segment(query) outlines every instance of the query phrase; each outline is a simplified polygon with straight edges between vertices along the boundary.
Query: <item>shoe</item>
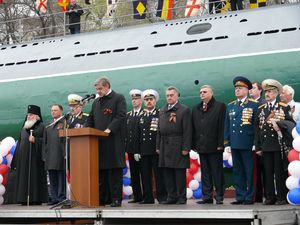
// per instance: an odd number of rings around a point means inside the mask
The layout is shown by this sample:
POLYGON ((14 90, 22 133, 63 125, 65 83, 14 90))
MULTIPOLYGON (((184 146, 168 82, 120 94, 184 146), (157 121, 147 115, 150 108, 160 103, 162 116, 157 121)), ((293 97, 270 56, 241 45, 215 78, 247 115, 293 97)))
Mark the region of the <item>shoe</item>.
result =
POLYGON ((130 200, 132 201, 128 201, 128 203, 138 203, 143 201, 141 200, 130 200))
POLYGON ((146 200, 139 202, 139 204, 154 204, 154 200, 150 201, 144 201, 146 200))
POLYGON ((252 201, 246 200, 248 201, 245 201, 244 200, 243 205, 253 205, 254 204, 253 201, 252 201))
POLYGON ((243 205, 244 201, 235 201, 230 203, 233 205, 243 205))
POLYGON ((51 206, 57 204, 59 202, 57 201, 50 201, 52 202, 48 202, 47 205, 51 206))
POLYGON ((186 204, 187 201, 185 199, 181 199, 177 201, 176 204, 177 205, 181 205, 186 204))
POLYGON ((117 199, 116 201, 114 201, 109 205, 112 207, 121 207, 121 201, 120 203, 117 199))
POLYGON ((263 203, 263 205, 274 205, 276 201, 273 199, 266 199, 263 203))
POLYGON ((221 200, 216 200, 216 204, 219 205, 223 204, 223 201, 221 200))
POLYGON ((172 204, 176 204, 177 202, 177 200, 173 199, 174 200, 170 199, 169 199, 167 200, 162 202, 161 204, 168 205, 172 204))
POLYGON ((275 205, 286 205, 287 203, 288 202, 284 199, 285 200, 277 200, 275 203, 275 205))
POLYGON ((213 199, 206 199, 198 201, 195 203, 200 204, 213 204, 213 199))

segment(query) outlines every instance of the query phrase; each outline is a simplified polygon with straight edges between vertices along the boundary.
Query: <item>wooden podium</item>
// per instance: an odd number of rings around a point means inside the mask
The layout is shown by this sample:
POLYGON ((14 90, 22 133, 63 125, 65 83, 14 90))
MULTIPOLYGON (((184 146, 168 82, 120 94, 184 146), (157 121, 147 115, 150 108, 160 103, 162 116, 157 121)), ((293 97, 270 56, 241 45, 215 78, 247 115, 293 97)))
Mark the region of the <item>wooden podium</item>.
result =
POLYGON ((70 180, 71 200, 80 202, 81 204, 93 207, 99 207, 99 173, 98 150, 98 136, 108 136, 108 134, 102 131, 92 128, 77 128, 75 129, 59 130, 59 137, 69 137, 70 141, 69 150, 70 148, 70 180))

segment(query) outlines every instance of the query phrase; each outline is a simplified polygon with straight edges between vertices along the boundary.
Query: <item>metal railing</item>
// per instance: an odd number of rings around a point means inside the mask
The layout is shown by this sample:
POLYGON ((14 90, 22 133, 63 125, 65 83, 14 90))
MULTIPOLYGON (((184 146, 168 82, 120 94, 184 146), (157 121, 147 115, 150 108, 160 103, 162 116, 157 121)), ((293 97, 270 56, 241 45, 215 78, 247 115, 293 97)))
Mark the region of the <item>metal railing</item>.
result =
MULTIPOLYGON (((3 30, 0 34, 0 45, 19 43, 23 43, 38 39, 42 39, 52 37, 64 36, 70 34, 69 29, 69 25, 68 15, 62 11, 58 13, 46 14, 40 16, 36 15, 30 17, 0 22, 0 30, 3 30), (51 21, 47 23, 43 23, 43 21, 51 21), (9 32, 9 30, 13 30, 13 32, 9 32)), ((119 27, 122 27, 141 24, 153 23, 166 20, 156 17, 157 7, 157 1, 153 0, 148 0, 146 15, 145 19, 134 19, 133 8, 132 1, 126 0, 120 0, 115 4, 108 5, 91 6, 83 9, 84 13, 81 17, 81 32, 89 32, 97 30, 115 29, 119 27)), ((215 7, 209 7, 209 0, 199 0, 200 8, 194 18, 216 13, 225 13, 231 10, 229 0, 220 0, 219 2, 215 2, 215 7)), ((177 19, 184 18, 187 6, 186 0, 175 0, 172 10, 173 18, 171 19, 177 19)), ((263 2, 266 7, 275 4, 287 4, 298 3, 300 0, 258 0, 257 4, 255 8, 260 4, 258 2, 263 2)), ((243 9, 253 8, 253 4, 252 0, 243 0, 243 9)))

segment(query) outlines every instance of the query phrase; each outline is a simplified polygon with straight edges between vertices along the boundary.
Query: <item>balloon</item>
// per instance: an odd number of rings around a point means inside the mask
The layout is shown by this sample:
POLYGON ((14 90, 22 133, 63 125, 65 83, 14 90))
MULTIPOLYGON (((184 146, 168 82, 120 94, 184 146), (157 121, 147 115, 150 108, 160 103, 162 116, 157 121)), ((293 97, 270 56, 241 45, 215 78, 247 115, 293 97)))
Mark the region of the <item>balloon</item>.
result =
POLYGON ((123 190, 124 194, 129 196, 130 195, 133 193, 132 188, 131 186, 123 186, 123 190))
POLYGON ((5 189, 4 185, 0 185, 0 196, 2 196, 5 192, 6 189, 5 189))
POLYGON ((199 171, 195 174, 194 175, 194 180, 201 181, 201 171, 199 171))
POLYGON ((129 186, 131 183, 131 179, 127 177, 123 177, 123 185, 125 186, 129 186))
POLYGON ((7 150, 7 147, 1 144, 0 147, 0 156, 2 156, 2 157, 6 155, 9 150, 7 150))
POLYGON ((13 157, 13 155, 9 154, 6 156, 7 162, 7 166, 10 167, 13 157))
POLYGON ((16 141, 16 144, 12 146, 12 148, 10 150, 10 154, 13 155, 14 155, 17 143, 16 141))
POLYGON ((8 166, 3 164, 1 164, 0 167, 0 174, 3 175, 7 174, 8 170, 8 166))
POLYGON ((0 183, 1 185, 3 181, 3 177, 0 173, 0 183))
POLYGON ((288 166, 288 170, 291 175, 295 177, 300 178, 300 161, 292 161, 288 166))
POLYGON ((191 180, 193 180, 193 176, 190 172, 186 172, 186 185, 188 186, 191 180))
POLYGON ((129 168, 125 167, 123 169, 123 175, 125 175, 127 173, 128 169, 129 168))
POLYGON ((129 168, 129 161, 127 159, 126 163, 126 167, 129 168))
POLYGON ((292 134, 293 138, 299 137, 300 135, 297 131, 295 126, 292 131, 292 134))
POLYGON ((195 199, 199 199, 202 198, 202 190, 203 189, 199 188, 198 189, 193 191, 193 196, 195 199))
POLYGON ((299 158, 300 152, 299 152, 294 149, 292 149, 288 154, 288 161, 291 162, 295 160, 299 160, 299 158))
POLYGON ((124 195, 123 198, 125 200, 129 199, 129 196, 128 195, 124 195))
POLYGON ((230 168, 233 167, 229 164, 228 160, 223 160, 223 166, 226 168, 230 168))
POLYGON ((8 149, 8 151, 14 146, 16 142, 15 142, 14 138, 11 137, 7 137, 3 139, 1 143, 1 145, 3 145, 7 147, 8 149))
POLYGON ((126 177, 130 178, 131 176, 130 171, 131 170, 127 169, 127 173, 123 176, 126 177))
POLYGON ((194 174, 198 172, 199 168, 200 167, 196 164, 191 164, 190 167, 189 172, 192 174, 194 174))
POLYGON ((191 150, 189 154, 191 159, 196 160, 197 160, 199 156, 198 153, 192 150, 191 150))
POLYGON ((4 200, 3 196, 0 196, 0 205, 2 205, 4 201, 4 200))
POLYGON ((189 188, 194 191, 195 190, 199 188, 199 182, 196 180, 191 180, 189 184, 189 188))
POLYGON ((290 176, 289 176, 286 181, 286 187, 290 190, 296 188, 300 188, 299 183, 300 179, 296 177, 290 176))
POLYGON ((187 188, 186 191, 186 195, 187 199, 188 199, 192 198, 193 194, 193 191, 189 188, 187 188))
POLYGON ((2 185, 6 185, 8 180, 8 178, 6 174, 5 176, 4 174, 3 179, 2 185))
POLYGON ((3 160, 4 156, 3 158, 0 154, 0 164, 2 164, 3 160))
POLYGON ((300 134, 300 122, 299 121, 297 122, 295 127, 298 134, 300 134))
POLYGON ((128 161, 128 155, 129 154, 125 153, 125 160, 128 161))
MULTIPOLYGON (((7 159, 5 156, 3 157, 2 158, 2 164, 7 165, 8 164, 7 159)), ((1 157, 0 156, 0 158, 1 158, 1 157)), ((0 164, 1 164, 1 163, 0 162, 0 164)))
POLYGON ((300 152, 300 136, 298 137, 296 137, 293 141, 292 143, 293 147, 295 150, 300 152))
POLYGON ((228 163, 232 168, 233 164, 233 160, 231 155, 228 160, 228 163))
POLYGON ((232 154, 224 151, 223 154, 223 160, 228 160, 231 155, 232 154))
POLYGON ((290 190, 287 195, 287 199, 290 204, 296 205, 300 205, 300 188, 297 188, 290 190))

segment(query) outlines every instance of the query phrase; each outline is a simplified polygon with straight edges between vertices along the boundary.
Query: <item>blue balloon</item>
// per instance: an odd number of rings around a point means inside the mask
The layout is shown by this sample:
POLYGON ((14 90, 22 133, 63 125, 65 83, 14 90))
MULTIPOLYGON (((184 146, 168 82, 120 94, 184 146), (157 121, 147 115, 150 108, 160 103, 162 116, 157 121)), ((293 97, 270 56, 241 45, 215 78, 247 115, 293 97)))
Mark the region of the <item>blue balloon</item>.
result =
POLYGON ((129 186, 131 183, 131 179, 127 177, 123 177, 123 185, 125 186, 129 186))
POLYGON ((288 193, 287 197, 290 203, 291 202, 292 204, 299 205, 300 205, 300 188, 295 188, 291 190, 288 193))
POLYGON ((8 163, 6 157, 4 155, 2 163, 3 164, 7 165, 8 163))
POLYGON ((16 148, 18 140, 17 142, 16 140, 15 146, 14 144, 10 150, 10 154, 14 155, 16 148))
POLYGON ((199 188, 203 189, 202 188, 202 183, 203 182, 199 181, 199 188))
POLYGON ((299 135, 300 133, 300 122, 299 120, 296 124, 296 130, 299 135))
POLYGON ((223 160, 223 163, 226 168, 232 168, 232 167, 228 162, 228 160, 223 160))
POLYGON ((128 169, 129 168, 125 167, 123 169, 123 175, 125 175, 127 173, 128 169))
POLYGON ((202 198, 202 188, 199 187, 199 188, 193 191, 193 196, 195 199, 199 199, 202 198))
POLYGON ((125 200, 129 199, 129 196, 128 195, 124 195, 123 198, 125 200))

